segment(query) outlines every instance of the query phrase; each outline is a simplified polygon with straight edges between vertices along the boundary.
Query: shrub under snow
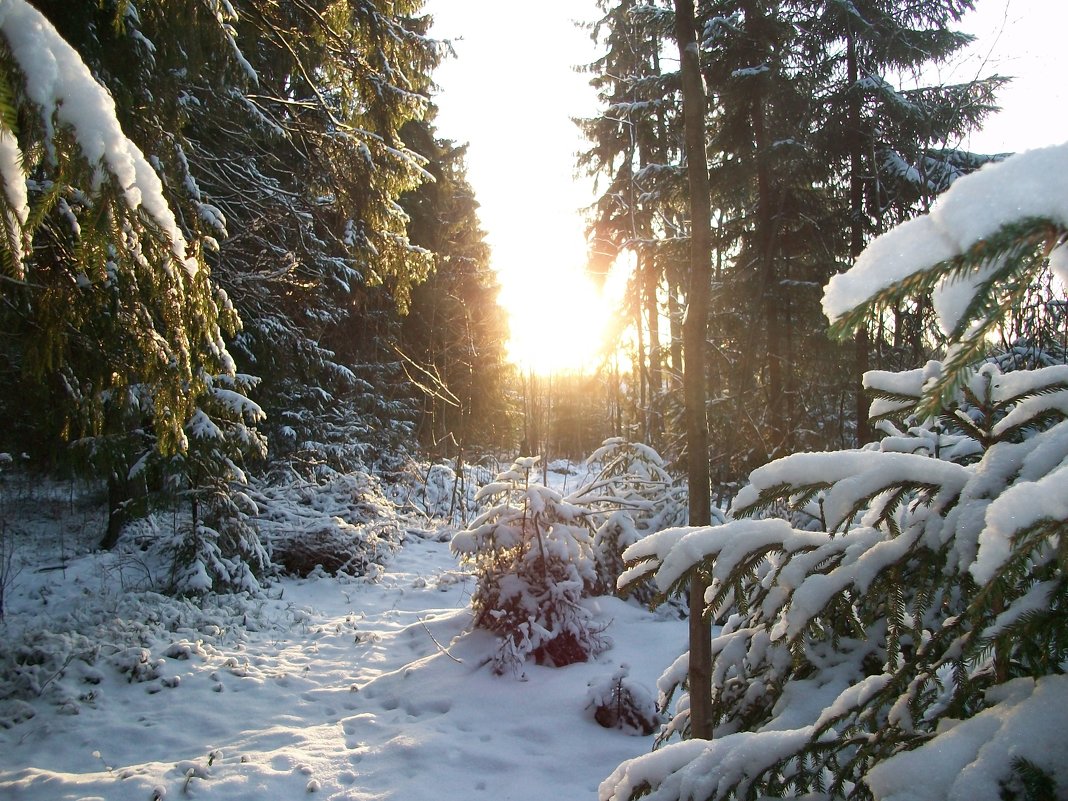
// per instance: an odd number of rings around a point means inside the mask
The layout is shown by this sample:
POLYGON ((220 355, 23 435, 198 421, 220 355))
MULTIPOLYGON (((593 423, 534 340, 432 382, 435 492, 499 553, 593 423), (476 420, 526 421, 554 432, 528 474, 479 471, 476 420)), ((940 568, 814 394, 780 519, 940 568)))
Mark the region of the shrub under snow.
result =
POLYGON ((558 666, 584 661, 606 649, 608 642, 581 601, 596 581, 591 532, 586 520, 589 510, 568 501, 552 488, 530 482, 530 474, 537 457, 523 457, 479 492, 479 499, 489 499, 489 508, 474 520, 470 528, 454 535, 451 550, 475 567, 479 583, 472 599, 476 625, 498 634, 502 640, 493 665, 498 674, 508 669, 520 674, 523 662, 530 656, 539 663, 558 666))
POLYGON ((685 486, 678 483, 669 475, 660 455, 649 446, 616 437, 608 439, 586 460, 591 469, 596 468, 593 477, 572 495, 574 500, 595 510, 596 529, 593 544, 598 580, 597 591, 604 594, 617 593, 630 596, 643 603, 651 603, 655 593, 648 584, 620 589, 616 585, 623 568, 623 551, 649 534, 684 522, 687 515, 687 498, 685 486))
POLYGON ((613 675, 589 682, 586 708, 593 711, 594 720, 603 727, 618 729, 629 734, 648 736, 660 725, 660 718, 653 695, 643 686, 629 679, 629 665, 623 664, 613 675))

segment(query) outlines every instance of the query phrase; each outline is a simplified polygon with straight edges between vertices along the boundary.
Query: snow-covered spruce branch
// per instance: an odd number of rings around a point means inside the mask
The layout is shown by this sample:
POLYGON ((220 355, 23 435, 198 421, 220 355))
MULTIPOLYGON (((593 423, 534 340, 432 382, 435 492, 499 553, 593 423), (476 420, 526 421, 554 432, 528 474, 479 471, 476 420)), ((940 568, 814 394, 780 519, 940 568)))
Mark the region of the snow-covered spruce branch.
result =
POLYGON ((1068 169, 1068 145, 1031 150, 959 178, 936 202, 929 213, 905 223, 872 241, 850 271, 830 279, 822 303, 834 335, 846 337, 877 308, 892 308, 899 302, 931 293, 941 328, 952 342, 940 377, 926 386, 921 411, 930 414, 947 400, 968 368, 986 353, 990 337, 1010 309, 1019 304, 1036 277, 1050 267, 1068 284, 1068 214, 1061 184, 1068 169))
MULTIPOLYGON (((0 29, 14 63, 23 80, 22 91, 29 106, 36 110, 37 120, 43 131, 45 160, 57 167, 66 157, 56 140, 63 130, 73 135, 76 151, 93 172, 89 190, 99 192, 107 180, 114 183, 122 200, 131 212, 142 210, 169 243, 172 259, 193 274, 199 265, 187 255, 187 244, 164 195, 161 179, 140 150, 122 131, 111 96, 93 77, 74 49, 69 46, 42 15, 23 0, 7 0, 0 8, 0 29)), ((16 149, 3 172, 4 196, 8 210, 24 221, 30 212, 25 194, 17 194, 19 185, 25 186, 26 154, 11 136, 5 141, 16 149)))
MULTIPOLYGON (((101 370, 101 382, 147 382, 157 392, 155 425, 163 451, 180 447, 182 427, 205 388, 200 379, 205 367, 209 373, 232 373, 235 367, 224 342, 224 333, 233 333, 239 322, 230 304, 217 293, 202 265, 197 244, 186 239, 169 204, 157 170, 121 128, 113 100, 78 55, 39 12, 23 0, 10 0, 0 5, 0 34, 6 43, 7 63, 16 105, 25 112, 16 138, 9 129, 3 137, 2 202, 9 218, 23 221, 20 238, 25 246, 37 233, 57 248, 69 237, 79 246, 80 261, 64 265, 80 292, 70 299, 69 321, 76 325, 83 315, 106 321, 109 315, 92 304, 119 309, 117 327, 131 336, 121 369, 101 370), (28 180, 29 173, 56 180, 28 180)), ((28 265, 10 237, 5 241, 8 260, 17 264, 20 276, 28 265)), ((68 337, 55 337, 54 351, 45 356, 62 367, 68 337)))
MULTIPOLYGON (((753 472, 731 515, 718 526, 667 530, 633 545, 625 554, 629 566, 621 581, 652 575, 662 593, 677 589, 695 569, 711 577, 707 611, 722 627, 713 641, 714 741, 685 740, 624 763, 600 787, 603 801, 645 797, 666 801, 765 797, 920 799, 1000 797, 1038 778, 1059 793, 1068 785, 1068 752, 1053 721, 1068 715, 1068 684, 1060 674, 1068 654, 1065 528, 1068 522, 1068 402, 1063 365, 1009 372, 1001 358, 980 359, 990 341, 980 342, 1006 312, 995 305, 1050 262, 1065 273, 1061 239, 1068 228, 1067 146, 980 172, 1024 184, 1001 193, 986 179, 958 182, 930 219, 876 244, 828 297, 842 329, 883 303, 972 270, 978 279, 944 292, 939 311, 951 343, 946 359, 904 374, 872 373, 866 379, 875 396, 871 413, 885 437, 865 450, 789 456, 753 472), (794 513, 806 508, 822 530, 802 530, 784 519, 741 520, 784 504, 794 513), (947 219, 965 231, 938 232, 947 219), (987 245, 999 253, 993 263, 984 255, 987 245)), ((684 663, 677 661, 659 683, 665 698, 685 685, 684 663)), ((683 697, 666 732, 686 734, 687 703, 683 697)))

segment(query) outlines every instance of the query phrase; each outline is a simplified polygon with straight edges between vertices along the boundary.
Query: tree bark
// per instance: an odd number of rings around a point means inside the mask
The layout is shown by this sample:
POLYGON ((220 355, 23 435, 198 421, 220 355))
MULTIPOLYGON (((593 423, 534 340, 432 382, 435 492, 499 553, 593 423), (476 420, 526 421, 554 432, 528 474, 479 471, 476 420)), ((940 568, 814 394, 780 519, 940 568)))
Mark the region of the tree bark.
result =
MULTIPOLYGON (((711 521, 709 464, 705 382, 707 326, 711 291, 711 216, 709 182, 705 150, 705 126, 706 100, 700 68, 693 0, 674 0, 676 16, 676 37, 680 53, 686 154, 690 200, 691 231, 688 305, 683 326, 684 350, 684 388, 688 461, 689 521, 690 526, 709 525, 711 521)), ((711 630, 704 614, 704 598, 709 580, 702 570, 696 570, 690 586, 689 655, 690 733, 693 738, 712 739, 711 701, 711 630)))
POLYGON ((662 361, 660 341, 658 294, 659 276, 652 253, 646 252, 642 256, 643 266, 645 312, 647 317, 648 343, 648 374, 649 386, 648 431, 647 441, 657 450, 661 450, 663 429, 662 418, 662 399, 663 385, 661 365, 662 361))
POLYGON ((757 215, 755 238, 758 247, 759 271, 761 277, 762 309, 766 340, 766 390, 768 439, 770 446, 767 459, 777 458, 789 446, 790 426, 783 411, 785 395, 784 366, 785 317, 788 300, 781 291, 779 270, 776 259, 777 237, 775 227, 769 158, 770 147, 766 130, 765 103, 762 92, 756 92, 751 111, 751 121, 756 151, 757 215))
MULTIPOLYGON (((850 260, 854 263, 864 247, 863 214, 864 191, 862 169, 863 147, 863 133, 861 127, 860 98, 857 88, 859 77, 859 68, 854 35, 850 32, 847 38, 847 78, 850 88, 848 104, 850 146, 849 150, 850 168, 850 260)), ((866 324, 858 328, 854 338, 855 358, 856 426, 857 445, 864 445, 871 436, 871 430, 868 419, 868 406, 863 385, 863 375, 869 368, 870 341, 866 324)))
MULTIPOLYGON (((131 498, 129 490, 129 482, 118 478, 117 472, 113 471, 108 475, 108 519, 105 534, 99 544, 100 549, 111 551, 117 545, 122 529, 130 519, 128 508, 131 498)), ((125 465, 121 465, 118 469, 126 471, 125 465)))
POLYGON ((638 409, 642 426, 642 433, 643 439, 648 440, 648 433, 649 409, 647 392, 648 386, 648 367, 646 359, 645 337, 643 319, 643 302, 641 281, 635 283, 634 311, 635 341, 636 348, 635 379, 639 389, 638 409))
POLYGON ((681 322, 682 316, 681 281, 675 281, 674 269, 667 273, 667 290, 670 339, 670 372, 671 390, 675 391, 678 387, 683 373, 682 339, 682 331, 681 322))

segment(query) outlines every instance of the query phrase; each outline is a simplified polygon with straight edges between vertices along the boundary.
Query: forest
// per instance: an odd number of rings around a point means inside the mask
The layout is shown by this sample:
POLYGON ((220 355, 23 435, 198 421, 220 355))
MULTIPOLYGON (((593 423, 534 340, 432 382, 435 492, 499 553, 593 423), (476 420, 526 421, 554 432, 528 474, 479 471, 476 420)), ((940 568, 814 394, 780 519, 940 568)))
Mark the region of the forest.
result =
POLYGON ((527 791, 631 799, 1060 799, 1068 790, 1068 753, 1059 732, 1068 713, 1068 537, 1068 144, 1014 154, 975 154, 961 145, 995 109, 1007 78, 991 73, 950 85, 930 78, 970 43, 966 0, 597 0, 598 18, 581 22, 599 56, 580 66, 598 101, 576 124, 585 142, 572 167, 598 186, 585 218, 589 275, 599 282, 626 265, 626 289, 598 370, 541 376, 508 360, 509 321, 467 166, 468 144, 440 136, 434 71, 456 54, 420 0, 0 0, 0 550, 0 743, 0 796, 153 799, 174 793, 238 799, 321 792, 330 798, 452 797, 476 790, 509 793, 507 777, 555 736, 562 751, 522 779, 527 791), (43 758, 61 735, 86 744, 133 737, 116 701, 141 687, 142 721, 164 720, 187 738, 161 752, 43 758), (340 726, 345 748, 309 736, 300 747, 262 740, 268 724, 233 733, 223 719, 276 715, 293 681, 312 710, 274 721, 281 731, 340 726), (595 724, 619 733, 572 775, 553 769, 586 745, 595 724), (473 728, 507 741, 493 762, 463 740, 473 728), (504 731, 482 696, 530 718, 526 728, 504 731), (339 767, 338 749, 375 754, 379 766, 339 767), (472 770, 431 778, 454 746, 472 770), (556 704, 591 728, 564 735, 556 704))

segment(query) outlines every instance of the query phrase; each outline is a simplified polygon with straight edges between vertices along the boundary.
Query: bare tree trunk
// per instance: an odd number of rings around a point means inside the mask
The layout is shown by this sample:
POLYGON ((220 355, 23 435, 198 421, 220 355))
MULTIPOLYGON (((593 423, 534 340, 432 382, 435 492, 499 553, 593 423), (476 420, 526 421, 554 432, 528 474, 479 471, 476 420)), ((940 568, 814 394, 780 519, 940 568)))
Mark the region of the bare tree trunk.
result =
POLYGON ((643 318, 642 285, 640 280, 635 282, 635 298, 634 317, 636 344, 636 362, 634 366, 634 376, 639 388, 639 395, 638 404, 643 442, 648 440, 649 426, 649 408, 647 391, 648 387, 648 367, 646 361, 646 354, 643 318))
POLYGON ((612 414, 613 426, 613 436, 618 437, 622 436, 623 427, 622 422, 622 411, 621 382, 619 370, 618 354, 613 356, 613 380, 612 384, 613 402, 613 410, 612 414))
POLYGON ((769 459, 779 456, 789 437, 789 426, 784 413, 785 387, 784 373, 785 309, 788 300, 780 290, 781 277, 776 259, 777 240, 771 194, 771 171, 768 163, 769 143, 766 128, 765 101, 762 92, 758 91, 753 99, 751 119, 757 163, 757 228, 755 237, 759 251, 759 272, 761 277, 762 309, 766 341, 766 388, 768 441, 771 445, 766 455, 769 459))
POLYGON ((130 502, 129 482, 124 479, 120 481, 117 471, 122 469, 124 477, 127 471, 125 465, 121 465, 111 472, 108 477, 108 520, 105 534, 99 544, 100 549, 111 550, 118 544, 122 529, 131 518, 127 507, 130 502))
POLYGON ((643 258, 644 296, 646 307, 648 337, 649 421, 648 440, 656 449, 660 449, 663 430, 662 415, 662 404, 663 384, 661 362, 658 295, 659 277, 652 253, 644 253, 643 258))
MULTIPOLYGON (((850 259, 855 262, 864 246, 863 218, 863 189, 862 164, 863 142, 860 115, 860 97, 855 88, 859 79, 859 70, 856 49, 855 36, 850 32, 847 39, 847 80, 852 92, 849 99, 850 151, 850 259)), ((864 445, 871 436, 865 392, 862 385, 863 375, 869 368, 869 355, 870 345, 867 324, 859 327, 854 338, 855 358, 856 425, 857 445, 864 445)))
MULTIPOLYGON (((689 522, 691 526, 709 525, 711 521, 709 464, 705 375, 707 327, 711 292, 711 215, 709 182, 705 150, 705 126, 706 101, 700 68, 693 0, 674 0, 676 16, 676 37, 680 53, 691 222, 690 275, 687 310, 683 326, 684 346, 684 387, 688 460, 689 522)), ((704 597, 708 583, 707 577, 698 569, 690 584, 689 657, 690 729, 692 738, 710 739, 712 735, 711 702, 711 629, 704 615, 704 597)))
POLYGON ((675 391, 678 386, 677 382, 683 371, 681 322, 682 316, 680 293, 679 287, 669 276, 668 283, 668 311, 671 342, 670 347, 670 359, 672 378, 671 390, 675 391))

